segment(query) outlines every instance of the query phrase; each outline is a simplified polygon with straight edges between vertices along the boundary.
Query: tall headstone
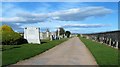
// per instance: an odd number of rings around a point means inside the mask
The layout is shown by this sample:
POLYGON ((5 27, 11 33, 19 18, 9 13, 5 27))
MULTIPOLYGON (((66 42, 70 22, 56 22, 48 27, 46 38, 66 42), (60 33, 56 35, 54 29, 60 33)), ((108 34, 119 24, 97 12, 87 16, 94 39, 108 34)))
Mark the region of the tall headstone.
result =
POLYGON ((118 48, 118 40, 116 43, 116 48, 118 48))
POLYGON ((56 32, 54 32, 54 37, 56 40, 56 32))
POLYGON ((60 29, 58 27, 58 36, 60 36, 60 29))
POLYGON ((60 28, 58 28, 58 39, 60 39, 60 28))
POLYGON ((35 27, 28 27, 24 28, 24 37, 28 42, 29 43, 35 43, 40 44, 41 42, 40 41, 40 37, 39 28, 35 27))
POLYGON ((50 33, 48 28, 46 31, 46 37, 49 38, 50 37, 50 33))
POLYGON ((44 39, 43 34, 43 32, 40 32, 40 39, 44 39))
POLYGON ((112 41, 110 37, 109 44, 111 47, 111 41, 112 41))
POLYGON ((80 36, 83 37, 82 33, 80 36))
POLYGON ((52 42, 53 38, 53 35, 50 35, 50 39, 52 42))

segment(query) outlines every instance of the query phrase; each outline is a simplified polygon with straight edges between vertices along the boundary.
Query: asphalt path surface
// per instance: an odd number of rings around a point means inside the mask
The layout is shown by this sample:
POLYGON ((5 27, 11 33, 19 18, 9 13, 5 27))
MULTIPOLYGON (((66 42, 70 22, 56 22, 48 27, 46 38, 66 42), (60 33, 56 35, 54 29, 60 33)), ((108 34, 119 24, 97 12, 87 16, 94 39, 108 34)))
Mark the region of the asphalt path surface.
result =
POLYGON ((13 65, 97 65, 97 64, 93 56, 90 52, 78 37, 74 37, 66 41, 51 49, 43 53, 29 59, 24 60, 19 62, 13 65))

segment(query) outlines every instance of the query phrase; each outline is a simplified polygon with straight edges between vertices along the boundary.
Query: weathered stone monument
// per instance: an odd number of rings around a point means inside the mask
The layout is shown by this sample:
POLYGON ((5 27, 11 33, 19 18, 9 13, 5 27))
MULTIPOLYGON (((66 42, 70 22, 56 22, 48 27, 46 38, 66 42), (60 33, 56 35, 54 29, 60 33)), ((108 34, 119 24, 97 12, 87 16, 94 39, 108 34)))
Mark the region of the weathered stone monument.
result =
POLYGON ((50 39, 51 41, 55 39, 54 38, 53 35, 50 35, 50 39))
POLYGON ((50 33, 48 28, 46 31, 46 37, 49 38, 50 37, 50 33))
POLYGON ((58 33, 57 36, 59 40, 60 38, 60 28, 58 28, 58 33))
POLYGON ((50 32, 48 28, 45 32, 40 32, 40 37, 41 41, 43 39, 50 39, 50 32))
POLYGON ((40 39, 44 39, 43 34, 44 36, 43 32, 40 32, 40 39))
POLYGON ((54 39, 56 39, 56 32, 53 32, 54 36, 54 39))
POLYGON ((27 27, 25 28, 24 29, 24 37, 28 42, 29 43, 35 43, 40 44, 41 43, 40 40, 40 36, 39 29, 41 28, 33 27, 27 27))
POLYGON ((56 40, 56 32, 51 32, 50 37, 51 42, 52 40, 56 40))

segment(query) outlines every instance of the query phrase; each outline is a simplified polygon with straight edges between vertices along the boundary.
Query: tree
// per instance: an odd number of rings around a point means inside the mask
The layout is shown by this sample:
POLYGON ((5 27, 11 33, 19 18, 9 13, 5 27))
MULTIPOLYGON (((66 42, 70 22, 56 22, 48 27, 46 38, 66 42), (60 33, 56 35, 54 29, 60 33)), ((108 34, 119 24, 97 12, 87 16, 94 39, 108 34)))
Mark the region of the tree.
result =
MULTIPOLYGON (((64 35, 65 33, 65 32, 64 28, 60 27, 59 30, 60 28, 60 35, 64 35)), ((56 32, 58 35, 58 30, 56 32)))
POLYGON ((1 40, 2 42, 1 41, 2 45, 15 45, 22 44, 24 40, 20 34, 13 31, 13 30, 10 26, 6 25, 4 25, 0 27, 0 34, 3 36, 0 36, 0 39, 3 39, 1 40))
POLYGON ((6 31, 9 32, 14 32, 12 28, 10 26, 6 25, 2 25, 0 28, 0 32, 6 31))
POLYGON ((66 31, 65 34, 67 37, 68 39, 70 36, 71 32, 70 31, 66 31))

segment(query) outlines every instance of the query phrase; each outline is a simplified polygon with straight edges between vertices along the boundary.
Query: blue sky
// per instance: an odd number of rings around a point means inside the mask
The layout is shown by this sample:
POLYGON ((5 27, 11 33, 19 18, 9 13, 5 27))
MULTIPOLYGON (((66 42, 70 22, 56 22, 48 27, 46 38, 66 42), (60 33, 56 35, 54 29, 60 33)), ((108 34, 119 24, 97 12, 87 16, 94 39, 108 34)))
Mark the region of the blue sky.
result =
POLYGON ((51 32, 56 31, 56 30, 58 27, 62 27, 66 30, 68 30, 72 32, 73 33, 89 33, 100 32, 111 31, 118 30, 118 3, 116 2, 4 2, 0 4, 2 4, 2 7, 0 7, 0 12, 2 12, 2 15, 0 15, 0 22, 2 22, 4 24, 10 25, 15 31, 19 32, 23 32, 23 28, 26 27, 33 26, 42 28, 39 30, 42 32, 44 32, 48 27, 51 32))

